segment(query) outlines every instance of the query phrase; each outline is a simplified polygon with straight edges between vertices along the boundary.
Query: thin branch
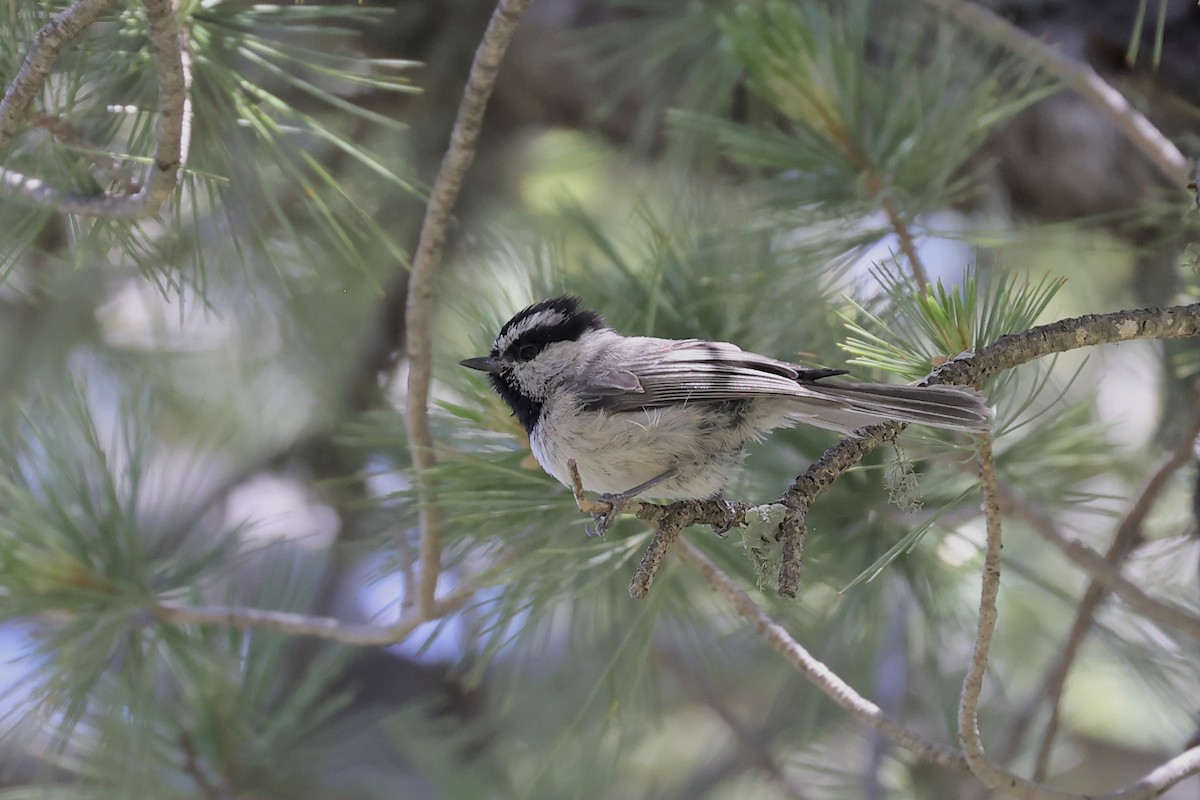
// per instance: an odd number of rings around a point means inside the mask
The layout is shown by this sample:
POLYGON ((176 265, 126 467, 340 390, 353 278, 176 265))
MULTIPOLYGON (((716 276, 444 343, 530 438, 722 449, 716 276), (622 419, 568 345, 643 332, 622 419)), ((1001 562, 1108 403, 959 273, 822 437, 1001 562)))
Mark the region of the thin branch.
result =
POLYGON ((1078 795, 1057 792, 1020 778, 994 765, 987 759, 978 728, 978 706, 987 669, 990 647, 998 616, 996 604, 1000 586, 1002 537, 1000 504, 990 434, 981 435, 978 462, 986 527, 986 545, 982 573, 980 606, 976 637, 963 683, 958 710, 958 738, 971 772, 989 788, 1019 797, 1038 798, 1074 798, 1078 795))
POLYGON ((958 713, 958 737, 971 772, 990 789, 1025 800, 1094 800, 1124 798, 1146 800, 1159 796, 1171 785, 1200 770, 1200 759, 1189 753, 1171 760, 1128 788, 1104 795, 1084 795, 1052 789, 1038 782, 1021 778, 987 759, 978 728, 978 705, 988 664, 988 655, 998 616, 996 603, 999 591, 1002 542, 1000 484, 996 477, 990 434, 981 437, 978 457, 980 481, 984 497, 983 505, 986 523, 986 545, 982 574, 980 607, 976 638, 963 684, 958 713))
MULTIPOLYGON (((1050 671, 1040 692, 1033 697, 1035 701, 1045 697, 1050 711, 1038 750, 1032 775, 1035 780, 1042 780, 1048 770, 1050 753, 1057 733, 1062 694, 1068 674, 1083 641, 1091 628, 1095 612, 1106 593, 1106 588, 1098 581, 1092 578, 1078 604, 1073 622, 1058 660, 1050 671)), ((1144 521, 1158 496, 1174 474, 1192 459, 1195 440, 1200 433, 1200 417, 1196 417, 1179 445, 1165 457, 1134 496, 1134 500, 1119 524, 1104 558, 1114 569, 1118 569, 1123 560, 1145 540, 1142 531, 1144 521)))
POLYGON ((154 215, 175 189, 179 172, 190 141, 191 118, 190 95, 191 76, 190 57, 185 57, 186 41, 181 35, 175 10, 171 0, 143 0, 150 31, 150 38, 158 71, 158 119, 156 129, 156 148, 146 184, 139 193, 129 200, 128 218, 139 219, 154 215))
POLYGON ((939 9, 976 33, 1000 43, 1043 69, 1102 111, 1157 168, 1172 186, 1185 188, 1191 178, 1191 163, 1174 144, 1093 69, 1086 64, 1064 55, 1052 46, 1025 32, 982 5, 964 0, 924 0, 930 5, 939 9))
POLYGON ((668 524, 657 527, 629 585, 629 593, 632 599, 645 599, 670 549, 679 537, 682 527, 678 524, 668 524))
MULTIPOLYGON (((644 599, 660 569, 668 552, 684 528, 699 524, 709 525, 720 536, 733 527, 745 524, 745 514, 752 507, 748 504, 719 500, 690 500, 664 505, 634 501, 626 503, 620 509, 652 524, 654 533, 628 588, 632 599, 644 599)), ((580 512, 593 516, 598 531, 602 533, 611 524, 614 508, 607 502, 587 499, 575 459, 568 459, 568 469, 571 480, 573 497, 580 512)))
MULTIPOLYGON (((10 169, 0 168, 0 188, 32 204, 52 208, 60 212, 117 219, 135 220, 153 216, 176 188, 190 137, 191 120, 190 95, 191 74, 190 60, 185 53, 186 39, 181 35, 175 11, 170 0, 143 0, 158 77, 158 105, 155 149, 146 179, 135 194, 119 195, 108 194, 88 195, 63 191, 38 179, 10 169)), ((96 19, 108 4, 107 0, 79 0, 40 31, 21 71, 10 87, 0 110, 0 147, 7 143, 21 121, 27 117, 30 102, 40 88, 62 49, 96 19), (69 17, 69 25, 59 21, 80 6, 88 12, 69 17), (53 47, 44 47, 46 40, 54 43, 53 47), (28 70, 28 80, 21 80, 28 70)))
POLYGON ((887 183, 876 174, 868 174, 867 179, 868 189, 878 200, 899 242, 901 248, 910 264, 912 275, 919 291, 922 295, 926 293, 929 284, 928 273, 918 253, 912 232, 907 222, 888 193, 887 183))
POLYGON ((409 374, 407 386, 406 427, 419 485, 421 542, 420 551, 421 570, 417 608, 426 614, 434 607, 441 564, 440 522, 436 511, 435 484, 428 472, 437 464, 428 422, 428 406, 432 373, 432 318, 437 275, 452 210, 464 178, 472 163, 485 109, 503 57, 521 14, 530 0, 500 0, 476 51, 447 150, 430 194, 408 285, 406 324, 406 342, 409 374))
POLYGON ((419 588, 416 578, 415 568, 416 553, 408 537, 406 530, 398 530, 392 539, 397 547, 400 566, 400 571, 403 587, 400 602, 400 612, 402 618, 415 612, 418 606, 417 599, 419 588))
POLYGON ((1147 775, 1142 781, 1126 790, 1109 796, 1103 796, 1098 800, 1138 800, 1157 797, 1173 786, 1192 776, 1200 774, 1200 747, 1193 747, 1166 762, 1147 775))
POLYGON ((728 601, 742 618, 751 624, 769 646, 784 657, 794 668, 835 702, 854 716, 877 730, 924 761, 957 770, 967 770, 964 754, 954 748, 932 742, 883 712, 879 707, 859 694, 823 663, 816 659, 783 628, 773 620, 723 571, 697 548, 685 539, 680 539, 674 551, 702 575, 712 587, 728 601))
POLYGON ((62 51, 104 12, 112 0, 78 0, 54 17, 37 34, 16 76, 9 85, 0 106, 0 150, 4 149, 27 116, 33 100, 41 90, 62 51))
POLYGON ((906 427, 900 423, 887 423, 855 431, 854 437, 845 439, 829 449, 800 476, 777 501, 788 509, 780 528, 782 555, 778 584, 781 596, 793 598, 797 595, 800 582, 800 561, 807 532, 806 517, 812 503, 833 485, 836 479, 858 463, 876 447, 895 438, 906 427))
POLYGON ((157 621, 179 625, 221 625, 238 629, 264 630, 329 640, 352 646, 389 646, 403 641, 420 625, 446 616, 462 608, 472 599, 479 588, 480 577, 466 581, 437 601, 429 612, 406 614, 394 624, 385 626, 366 623, 349 623, 333 618, 270 610, 221 606, 197 606, 167 601, 161 602, 150 609, 151 614, 157 621))

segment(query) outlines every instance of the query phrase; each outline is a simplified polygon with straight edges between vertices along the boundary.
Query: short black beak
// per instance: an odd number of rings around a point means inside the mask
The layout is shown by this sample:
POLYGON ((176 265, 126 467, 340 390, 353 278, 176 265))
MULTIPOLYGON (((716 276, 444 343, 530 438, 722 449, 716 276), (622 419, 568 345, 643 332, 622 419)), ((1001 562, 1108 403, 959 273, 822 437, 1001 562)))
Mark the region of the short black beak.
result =
POLYGON ((491 373, 495 373, 499 372, 501 367, 498 359, 490 356, 482 356, 463 360, 459 362, 462 366, 481 371, 491 373))

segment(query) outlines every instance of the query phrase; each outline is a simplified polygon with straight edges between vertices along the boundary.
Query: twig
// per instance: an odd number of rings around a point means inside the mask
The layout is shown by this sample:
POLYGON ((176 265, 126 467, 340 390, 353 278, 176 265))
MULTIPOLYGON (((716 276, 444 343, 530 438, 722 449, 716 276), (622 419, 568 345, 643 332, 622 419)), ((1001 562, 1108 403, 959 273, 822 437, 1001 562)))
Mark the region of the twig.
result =
MULTIPOLYGON (((38 179, 10 169, 0 168, 0 187, 28 202, 67 213, 116 219, 135 220, 153 216, 176 188, 190 136, 190 60, 184 53, 186 41, 181 37, 175 11, 170 0, 143 0, 158 76, 158 113, 155 149, 146 179, 135 194, 115 195, 107 193, 95 196, 63 191, 38 179)), ((62 49, 96 19, 108 4, 107 0, 79 0, 40 31, 20 73, 0 106, 0 148, 5 145, 28 112, 30 102, 40 88, 62 49), (62 19, 78 8, 82 8, 78 14, 62 19), (43 46, 48 41, 53 43, 52 47, 43 46)))
POLYGON ((657 527, 629 585, 629 594, 634 599, 643 599, 648 593, 655 578, 659 572, 669 550, 679 537, 682 527, 678 524, 664 524, 657 527))
POLYGON ((829 449, 794 482, 778 501, 789 510, 780 525, 780 534, 782 546, 782 561, 779 574, 779 594, 793 599, 798 591, 800 575, 800 561, 807 532, 806 519, 808 511, 814 501, 832 486, 835 480, 859 462, 876 447, 895 438, 905 427, 902 423, 887 423, 857 430, 854 437, 845 439, 829 449))
POLYGON ((867 192, 879 203, 899 241, 902 250, 908 259, 914 279, 921 294, 925 294, 928 284, 928 274, 917 252, 912 232, 890 193, 892 188, 891 181, 882 173, 845 124, 820 125, 827 140, 838 150, 849 165, 861 174, 867 192))
POLYGON ((400 563, 400 570, 403 587, 400 602, 400 613, 402 618, 416 611, 418 606, 417 597, 419 590, 416 578, 415 569, 416 554, 410 541, 406 530, 399 530, 393 537, 400 563))
POLYGON ((409 370, 405 419, 409 443, 417 473, 420 500, 421 562, 418 607, 425 615, 434 607, 441 562, 440 525, 436 507, 434 482, 429 473, 437 463, 428 422, 428 406, 432 373, 432 343, 431 322, 437 275, 451 214, 463 180, 472 163, 485 109, 503 57, 521 14, 530 0, 500 0, 477 49, 450 138, 450 142, 430 194, 409 279, 406 313, 406 344, 409 370))
POLYGON ((138 194, 129 199, 128 210, 119 216, 137 219, 153 216, 175 189, 179 172, 190 141, 191 118, 190 95, 191 76, 190 57, 185 57, 186 41, 182 39, 175 10, 171 0, 143 0, 158 72, 159 108, 156 135, 156 148, 146 184, 138 194))
MULTIPOLYGON (((718 500, 682 501, 666 505, 629 501, 622 510, 652 524, 655 532, 630 583, 629 592, 633 599, 642 599, 646 596, 670 549, 684 528, 698 524, 710 525, 716 532, 722 533, 731 527, 744 524, 746 511, 751 507, 747 504, 718 500)), ((587 498, 575 459, 568 459, 568 466, 574 499, 580 512, 595 517, 613 512, 610 503, 593 501, 587 498)))
MULTIPOLYGON (((630 597, 644 600, 667 554, 685 525, 683 520, 678 518, 663 518, 654 524, 654 533, 629 586, 630 597)), ((571 478, 573 497, 580 512, 594 516, 611 513, 613 509, 609 503, 593 501, 586 497, 576 459, 568 459, 568 470, 571 478)), ((652 513, 659 506, 632 501, 624 509, 631 514, 652 513)))
MULTIPOLYGON (((1035 780, 1042 780, 1048 770, 1049 758, 1057 732, 1062 694, 1067 675, 1084 639, 1091 628, 1095 612, 1106 593, 1105 587, 1093 578, 1089 583, 1078 604, 1075 616, 1059 658, 1049 673, 1041 689, 1032 699, 1036 701, 1044 698, 1049 706, 1050 712, 1038 750, 1032 775, 1035 780)), ((1143 540, 1142 528, 1145 519, 1157 498, 1172 476, 1193 458, 1193 449, 1196 437, 1200 434, 1200 417, 1196 417, 1182 442, 1165 457, 1134 496, 1134 500, 1119 524, 1104 558, 1115 569, 1143 540)))
POLYGON ((978 34, 998 42, 1040 67, 1101 110, 1158 169, 1176 187, 1185 187, 1191 178, 1191 163, 1171 141, 1090 66, 1063 55, 1053 47, 1013 25, 1005 19, 981 5, 963 0, 924 0, 930 5, 941 10, 978 34))
POLYGON ((986 524, 986 543, 981 588, 980 610, 975 643, 964 679, 958 714, 958 737, 971 772, 989 788, 1011 796, 1031 800, 1094 800, 1124 798, 1150 799, 1159 796, 1171 785, 1200 770, 1200 748, 1196 748, 1164 764, 1142 780, 1125 789, 1103 795, 1082 795, 1054 790, 1036 781, 1024 780, 987 759, 978 728, 978 706, 988 662, 988 654, 997 619, 996 602, 999 590, 1002 541, 1001 522, 1001 491, 995 472, 991 436, 985 434, 981 439, 978 458, 986 524))
POLYGON ((882 209, 885 213, 904 253, 910 264, 911 271, 919 292, 923 295, 927 292, 929 282, 928 273, 918 253, 912 232, 908 224, 884 189, 880 189, 876 193, 882 209))
MULTIPOLYGON (((983 494, 983 506, 986 524, 986 545, 982 573, 980 606, 976 637, 962 687, 958 711, 958 738, 971 772, 988 787, 1018 796, 1038 796, 1044 793, 1042 788, 999 769, 987 759, 978 728, 978 706, 988 662, 988 655, 997 619, 996 601, 999 593, 1002 540, 1001 529, 1001 516, 990 434, 983 434, 981 438, 978 454, 979 477, 983 494)), ((1055 793, 1047 796, 1071 797, 1074 795, 1055 793)))

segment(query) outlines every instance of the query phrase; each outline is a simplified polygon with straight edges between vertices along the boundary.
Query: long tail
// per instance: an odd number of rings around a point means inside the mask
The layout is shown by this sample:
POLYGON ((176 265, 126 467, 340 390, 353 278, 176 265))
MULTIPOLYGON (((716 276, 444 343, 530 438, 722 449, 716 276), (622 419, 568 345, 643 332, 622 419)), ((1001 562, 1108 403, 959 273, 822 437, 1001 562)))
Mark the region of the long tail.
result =
POLYGON ((916 423, 942 428, 978 432, 987 431, 992 415, 985 396, 972 388, 959 386, 910 386, 864 383, 831 383, 807 382, 801 385, 816 396, 837 401, 840 408, 815 413, 805 421, 847 432, 861 426, 887 420, 916 423))

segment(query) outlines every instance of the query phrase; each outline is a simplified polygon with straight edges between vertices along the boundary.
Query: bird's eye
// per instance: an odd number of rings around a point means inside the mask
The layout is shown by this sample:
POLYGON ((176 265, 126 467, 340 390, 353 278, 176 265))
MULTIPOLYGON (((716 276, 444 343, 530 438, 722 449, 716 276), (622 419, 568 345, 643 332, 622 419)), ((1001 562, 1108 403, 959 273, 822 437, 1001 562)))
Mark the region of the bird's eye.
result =
POLYGON ((536 357, 540 351, 540 349, 537 345, 531 344, 526 344, 519 347, 516 354, 519 361, 529 361, 536 357))

